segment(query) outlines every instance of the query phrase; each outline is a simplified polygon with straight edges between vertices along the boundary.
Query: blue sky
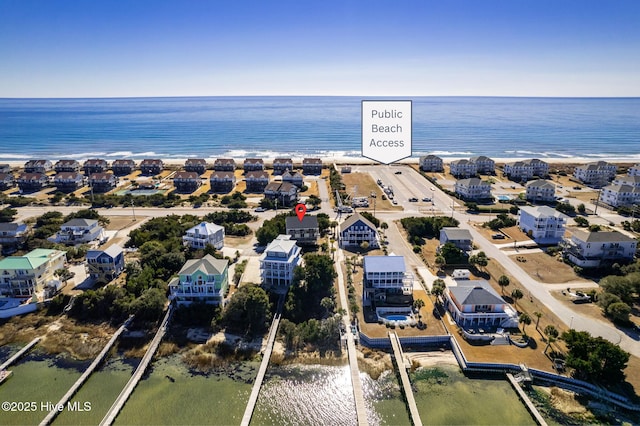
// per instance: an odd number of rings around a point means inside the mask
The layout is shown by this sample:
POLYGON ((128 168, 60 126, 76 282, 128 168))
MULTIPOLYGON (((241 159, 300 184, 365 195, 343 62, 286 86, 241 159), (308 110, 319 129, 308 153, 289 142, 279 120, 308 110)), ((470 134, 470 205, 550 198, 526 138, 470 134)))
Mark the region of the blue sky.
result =
POLYGON ((264 1, 208 1, 0 0, 0 97, 85 97, 250 95, 457 96, 640 96, 640 1, 540 0, 380 1, 264 1))

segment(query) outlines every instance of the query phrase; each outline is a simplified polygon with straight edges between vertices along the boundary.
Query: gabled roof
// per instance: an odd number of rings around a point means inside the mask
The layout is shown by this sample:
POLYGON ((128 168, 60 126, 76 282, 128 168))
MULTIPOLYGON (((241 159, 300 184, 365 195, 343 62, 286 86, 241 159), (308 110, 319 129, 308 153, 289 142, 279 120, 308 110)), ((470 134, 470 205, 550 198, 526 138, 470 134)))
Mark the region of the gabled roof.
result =
POLYGON ((263 159, 255 158, 247 158, 244 160, 244 164, 262 164, 264 163, 263 159))
POLYGON ((340 232, 342 232, 348 228, 354 225, 358 222, 360 222, 375 231, 376 227, 368 220, 360 215, 361 214, 357 213, 357 212, 347 218, 340 226, 340 232))
POLYGON ((231 164, 235 165, 235 160, 231 158, 218 158, 214 161, 214 165, 231 164))
POLYGON ((161 159, 143 159, 141 163, 141 166, 158 165, 162 165, 163 163, 161 159))
POLYGON ((528 183, 526 186, 527 188, 531 187, 544 188, 550 188, 555 189, 555 185, 552 183, 546 180, 542 179, 538 179, 528 183))
POLYGON ((98 223, 98 221, 93 219, 74 218, 68 221, 61 226, 70 226, 87 227, 92 226, 98 223))
POLYGON ((7 223, 0 222, 0 232, 16 232, 21 228, 26 230, 27 227, 26 224, 22 224, 13 222, 5 222, 7 223))
POLYGON ((23 256, 10 256, 0 261, 0 270, 6 269, 11 270, 23 269, 25 270, 37 268, 48 261, 52 257, 56 257, 64 252, 58 250, 42 249, 35 249, 23 256))
POLYGON ((365 273, 376 272, 406 272, 406 266, 403 256, 365 256, 363 266, 365 273))
POLYGON ((441 230, 446 236, 448 240, 473 240, 472 236, 469 230, 465 229, 458 228, 452 227, 445 227, 441 230))
POLYGON ((506 303, 490 285, 486 280, 472 280, 470 281, 457 281, 457 286, 448 287, 449 291, 461 305, 505 305, 506 303))
POLYGON ((217 259, 208 254, 200 259, 192 259, 187 261, 179 272, 179 275, 192 275, 198 271, 204 272, 208 275, 222 275, 228 266, 228 259, 217 259))
POLYGON ((470 178, 457 180, 457 184, 465 186, 477 186, 479 185, 486 186, 490 187, 490 183, 483 181, 479 178, 473 177, 475 178, 470 178))
POLYGON ((65 180, 82 178, 84 176, 78 172, 59 172, 55 175, 54 180, 65 180))
POLYGON ((620 183, 621 184, 625 185, 623 184, 631 185, 635 186, 640 184, 640 176, 637 175, 633 176, 626 175, 624 176, 616 177, 615 181, 620 183))
POLYGON ((317 216, 313 215, 305 215, 301 222, 297 217, 291 216, 286 218, 286 230, 293 229, 302 229, 317 228, 319 227, 318 223, 317 216))
POLYGON ((108 173, 103 172, 99 173, 95 173, 91 174, 90 179, 91 180, 108 180, 116 178, 114 177, 116 176, 111 173, 108 173))
POLYGON ((486 156, 482 155, 480 156, 475 156, 470 158, 470 161, 474 162, 485 161, 493 161, 492 159, 486 156))
POLYGON ((322 165, 322 160, 319 158, 304 158, 303 161, 303 165, 322 165))
POLYGON ((268 256, 268 252, 279 252, 290 253, 292 249, 296 246, 296 241, 292 239, 290 235, 283 235, 281 234, 269 244, 266 248, 264 253, 268 256))
POLYGON ((519 208, 521 212, 524 212, 529 215, 536 218, 541 218, 552 217, 559 218, 568 219, 568 216, 548 206, 523 206, 519 208))
POLYGON ((303 175, 297 171, 291 171, 287 170, 282 176, 283 179, 287 178, 288 179, 298 178, 302 179, 303 177, 303 175))
POLYGON ((431 154, 428 155, 420 157, 420 161, 429 160, 438 160, 442 161, 442 158, 438 156, 431 154))
POLYGON ((19 175, 18 179, 21 180, 37 180, 48 179, 47 175, 43 173, 37 172, 32 173, 26 172, 24 172, 19 175))
POLYGON ((96 258, 103 254, 103 253, 115 259, 119 255, 123 253, 123 248, 116 244, 112 244, 112 245, 104 249, 100 249, 92 250, 87 251, 86 258, 88 259, 92 258, 96 258))
POLYGON ((613 184, 615 185, 608 185, 602 189, 617 193, 640 193, 640 187, 623 184, 622 185, 618 184, 613 184))
POLYGON ((106 160, 102 159, 87 159, 84 163, 85 166, 90 165, 105 165, 107 164, 106 160))
POLYGON ((61 159, 56 162, 56 166, 61 165, 76 165, 80 163, 77 160, 73 159, 61 159))
POLYGON ((472 163, 472 161, 465 159, 460 159, 452 161, 451 160, 451 165, 461 165, 468 164, 472 163))
POLYGON ((274 192, 287 193, 292 192, 290 191, 295 190, 298 191, 296 187, 290 183, 286 182, 270 182, 265 188, 265 192, 269 192, 270 191, 274 192))
POLYGON ((0 181, 10 180, 13 181, 14 179, 14 177, 12 173, 0 173, 0 181))
POLYGON ((229 171, 216 171, 211 174, 210 179, 210 180, 217 179, 225 179, 234 178, 235 176, 233 172, 229 171))
POLYGON ((119 166, 130 166, 135 165, 135 161, 131 159, 117 159, 113 161, 112 166, 112 167, 119 166))
POLYGON ((199 174, 197 172, 179 171, 177 172, 176 172, 173 179, 182 179, 199 180, 200 178, 199 174))
POLYGON ((247 173, 246 172, 245 179, 268 179, 269 177, 268 173, 265 171, 251 171, 247 173))
POLYGON ((292 163, 292 159, 290 158, 278 157, 280 158, 275 158, 273 162, 275 163, 273 164, 282 163, 292 163))
POLYGON ((185 161, 185 165, 206 165, 206 161, 205 159, 197 158, 190 158, 185 161))
POLYGON ((580 230, 575 229, 572 233, 573 237, 585 242, 591 243, 592 242, 600 243, 617 242, 632 242, 636 240, 621 233, 617 231, 604 231, 592 232, 580 230))
POLYGON ((213 223, 205 222, 201 222, 201 223, 191 228, 186 231, 188 233, 194 233, 197 231, 199 235, 211 235, 216 233, 220 231, 220 230, 224 230, 224 227, 213 223))

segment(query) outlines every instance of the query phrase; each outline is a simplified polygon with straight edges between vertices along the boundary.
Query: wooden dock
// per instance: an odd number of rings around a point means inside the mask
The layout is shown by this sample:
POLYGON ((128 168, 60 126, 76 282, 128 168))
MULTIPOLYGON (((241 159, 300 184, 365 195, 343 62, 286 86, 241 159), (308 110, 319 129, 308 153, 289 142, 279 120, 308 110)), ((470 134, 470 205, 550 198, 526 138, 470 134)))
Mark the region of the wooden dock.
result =
POLYGON ((532 415, 537 424, 541 426, 547 426, 546 422, 532 402, 522 389, 517 381, 511 373, 507 373, 506 375, 513 388, 515 389, 521 399, 525 404, 528 410, 532 415))
POLYGON ((76 381, 56 405, 41 422, 40 426, 49 425, 60 412, 57 407, 66 407, 67 402, 71 399, 86 381, 93 372, 104 359, 115 343, 120 335, 125 331, 126 327, 130 324, 133 319, 132 315, 114 334, 102 350, 90 365, 83 373, 80 378, 76 381))
POLYGON ((161 323, 161 324, 148 349, 134 373, 112 405, 100 424, 102 426, 108 426, 112 424, 138 383, 144 373, 157 349, 167 329, 172 313, 173 305, 169 305, 167 312, 161 323))
POLYGON ((25 354, 42 339, 42 336, 35 338, 22 348, 18 352, 12 356, 0 366, 0 371, 4 370, 14 363, 25 354))
POLYGON ((411 385, 406 369, 406 365, 398 336, 395 332, 389 332, 389 336, 393 349, 396 362, 401 378, 401 383, 405 396, 413 425, 418 426, 422 426, 422 424, 413 393, 411 385))

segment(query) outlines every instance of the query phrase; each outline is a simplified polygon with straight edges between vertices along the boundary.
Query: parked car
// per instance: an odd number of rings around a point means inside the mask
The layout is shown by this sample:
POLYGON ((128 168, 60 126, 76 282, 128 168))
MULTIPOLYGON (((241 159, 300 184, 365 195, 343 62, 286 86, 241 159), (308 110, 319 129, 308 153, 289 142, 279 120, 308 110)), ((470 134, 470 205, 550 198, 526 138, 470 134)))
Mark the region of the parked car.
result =
POLYGON ((505 236, 503 234, 499 233, 492 234, 492 239, 505 239, 505 236))
POLYGON ((397 200, 393 199, 395 200, 392 200, 392 204, 395 205, 399 204, 398 203, 397 200))
POLYGON ((395 174, 397 175, 402 174, 402 171, 396 171, 395 174))
POLYGON ((418 202, 418 199, 414 197, 410 198, 407 200, 410 202, 418 202))
POLYGON ((430 202, 432 201, 431 198, 427 197, 425 197, 421 200, 424 202, 430 202))
POLYGON ((259 207, 254 210, 256 212, 263 212, 267 211, 267 209, 263 207, 259 207))

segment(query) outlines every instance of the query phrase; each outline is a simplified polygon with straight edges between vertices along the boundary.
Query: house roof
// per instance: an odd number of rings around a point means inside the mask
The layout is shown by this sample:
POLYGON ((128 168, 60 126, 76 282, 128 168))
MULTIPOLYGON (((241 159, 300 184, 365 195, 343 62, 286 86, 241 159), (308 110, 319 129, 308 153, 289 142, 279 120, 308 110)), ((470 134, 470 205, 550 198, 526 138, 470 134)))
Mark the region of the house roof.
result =
POLYGON ((92 250, 87 251, 86 257, 87 259, 92 258, 98 258, 102 253, 106 254, 112 258, 114 258, 123 253, 123 248, 116 244, 112 244, 112 245, 104 249, 92 250))
POLYGON ((274 164, 283 163, 292 163, 292 159, 291 158, 287 158, 279 157, 274 159, 274 164))
POLYGON ((75 165, 80 163, 76 160, 72 159, 61 159, 56 162, 56 166, 59 165, 75 165))
POLYGON ((21 228, 26 229, 26 225, 13 222, 5 222, 7 223, 0 222, 0 232, 16 232, 21 228))
POLYGON ((281 234, 268 245, 265 250, 265 255, 269 252, 280 252, 289 253, 296 246, 296 241, 291 239, 291 235, 283 235, 281 234))
POLYGON ((287 178, 289 179, 298 178, 302 179, 303 177, 303 175, 297 171, 290 172, 292 171, 287 170, 282 176, 283 179, 287 178))
POLYGON ((621 176, 616 178, 615 181, 620 183, 621 184, 626 184, 635 186, 636 185, 640 184, 640 176, 631 176, 627 175, 625 176, 621 176))
POLYGON ((101 172, 103 173, 95 173, 91 174, 90 179, 91 180, 109 180, 115 177, 114 176, 112 173, 107 173, 101 172))
POLYGON ((469 281, 457 281, 457 286, 448 287, 449 291, 461 305, 504 305, 506 303, 490 285, 486 280, 471 280, 469 281))
POLYGON ((460 165, 472 163, 472 161, 465 159, 459 159, 457 160, 451 161, 451 165, 460 165))
POLYGON ((74 218, 68 221, 61 226, 79 226, 86 227, 91 226, 97 224, 98 221, 93 219, 74 218))
POLYGON ((470 158, 470 161, 474 162, 483 161, 493 161, 492 159, 486 156, 482 155, 480 156, 475 156, 470 158))
POLYGON ((446 236, 448 240, 473 240, 472 236, 469 230, 465 229, 458 228, 452 227, 445 227, 441 230, 446 236))
POLYGON ((247 158, 244 160, 244 164, 263 164, 263 159, 253 158, 247 158))
POLYGON ((312 165, 310 164, 318 165, 322 165, 322 160, 319 158, 304 158, 303 161, 303 165, 312 165))
POLYGON ((420 161, 427 160, 438 160, 442 161, 442 158, 438 156, 431 154, 428 155, 420 157, 420 161))
POLYGON ((0 261, 0 270, 6 269, 11 270, 23 269, 25 270, 37 268, 48 261, 52 257, 56 257, 64 252, 58 250, 42 249, 35 249, 23 256, 10 256, 0 261))
POLYGON ((27 172, 24 172, 20 174, 18 179, 21 180, 47 179, 47 177, 45 174, 38 172, 31 173, 27 172))
POLYGON ((555 185, 552 183, 546 180, 542 179, 538 179, 528 183, 526 186, 527 188, 531 187, 548 188, 546 187, 555 189, 555 185))
POLYGON ((288 193, 295 189, 296 191, 297 189, 295 186, 290 183, 286 182, 270 182, 265 188, 265 192, 270 191, 284 193, 288 193))
POLYGON ((520 206, 520 211, 525 213, 536 218, 547 217, 552 217, 568 219, 568 216, 548 206, 520 206))
POLYGON ((3 181, 8 179, 10 180, 14 180, 14 177, 12 173, 0 173, 0 180, 3 181))
POLYGON ((161 159, 145 159, 141 161, 141 166, 144 165, 146 166, 151 165, 162 165, 163 163, 161 159))
POLYGON ((368 220, 360 215, 361 214, 357 213, 357 212, 347 218, 340 226, 340 230, 341 232, 354 225, 359 221, 370 228, 375 231, 376 227, 368 220))
POLYGON ((475 178, 470 178, 457 180, 457 184, 465 186, 476 186, 480 185, 485 186, 489 186, 490 188, 490 183, 481 180, 480 178, 477 178, 473 177, 475 178))
POLYGON ((185 161, 185 165, 197 164, 198 165, 206 165, 206 161, 205 159, 197 158, 190 158, 185 161))
POLYGON ((264 171, 250 171, 245 175, 245 179, 268 179, 269 177, 268 173, 264 171))
POLYGON ((365 256, 363 266, 365 273, 374 272, 406 272, 406 267, 403 256, 365 256))
POLYGON ((135 165, 135 161, 131 159, 118 159, 113 161, 112 166, 126 166, 135 165))
POLYGON ((187 261, 179 272, 179 275, 191 275, 198 271, 202 271, 208 275, 222 275, 228 266, 228 259, 217 259, 208 254, 200 259, 192 259, 187 261))
POLYGON ((640 187, 625 184, 619 185, 621 184, 617 184, 613 185, 609 185, 603 188, 605 190, 618 193, 640 193, 640 187))
POLYGON ((54 179, 56 180, 60 180, 77 179, 78 177, 82 178, 82 175, 78 172, 59 172, 55 175, 54 179))
POLYGON ((197 172, 179 171, 177 172, 176 172, 173 179, 186 179, 199 180, 199 175, 197 172))
POLYGON ((230 158, 218 158, 214 161, 214 165, 228 164, 232 164, 235 165, 235 160, 230 158))
POLYGON ((210 235, 220 231, 220 230, 224 230, 224 227, 213 223, 205 222, 201 222, 201 223, 187 230, 188 233, 196 232, 197 229, 199 235, 210 235))
POLYGON ((211 180, 215 178, 216 179, 225 179, 232 178, 235 176, 233 172, 227 171, 216 171, 211 174, 210 179, 211 180))
POLYGON ((51 162, 48 160, 42 159, 38 159, 36 160, 30 160, 25 163, 25 167, 26 166, 45 165, 51 162))
POLYGON ((621 233, 617 231, 605 231, 591 232, 577 229, 572 232, 573 237, 585 242, 607 243, 608 242, 632 242, 636 240, 621 233))
POLYGON ((103 165, 107 164, 106 160, 102 159, 87 159, 84 163, 85 167, 87 165, 103 165))
POLYGON ((318 223, 317 216, 313 215, 305 215, 301 221, 296 217, 292 216, 286 217, 286 230, 293 229, 301 229, 318 228, 318 223))

